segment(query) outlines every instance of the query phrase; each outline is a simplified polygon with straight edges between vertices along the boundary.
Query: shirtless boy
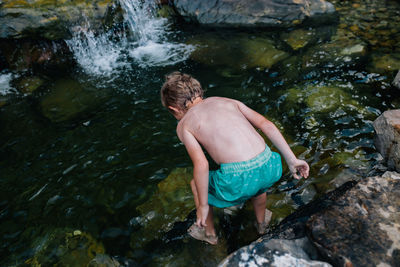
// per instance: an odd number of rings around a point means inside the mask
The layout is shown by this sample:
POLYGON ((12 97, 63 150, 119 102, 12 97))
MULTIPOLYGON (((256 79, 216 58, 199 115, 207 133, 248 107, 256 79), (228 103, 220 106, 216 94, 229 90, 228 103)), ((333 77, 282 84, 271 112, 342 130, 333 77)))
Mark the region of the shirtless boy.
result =
POLYGON ((292 175, 297 179, 301 177, 307 178, 309 173, 309 166, 304 160, 298 160, 275 125, 264 117, 237 100, 219 97, 203 98, 203 91, 199 82, 190 75, 177 72, 166 75, 166 80, 161 89, 161 97, 162 103, 174 116, 179 122, 177 128, 177 135, 184 145, 193 163, 193 179, 190 183, 197 211, 197 222, 189 228, 188 232, 192 237, 213 244, 217 244, 217 238, 213 222, 213 206, 221 208, 238 205, 251 198, 257 222, 256 227, 260 234, 265 233, 267 225, 265 221, 267 189, 280 179, 282 172, 281 158, 279 154, 271 151, 255 128, 260 129, 270 140, 283 156, 286 161, 292 175), (221 167, 216 171, 209 171, 209 165, 202 147, 207 151, 212 158, 221 167))

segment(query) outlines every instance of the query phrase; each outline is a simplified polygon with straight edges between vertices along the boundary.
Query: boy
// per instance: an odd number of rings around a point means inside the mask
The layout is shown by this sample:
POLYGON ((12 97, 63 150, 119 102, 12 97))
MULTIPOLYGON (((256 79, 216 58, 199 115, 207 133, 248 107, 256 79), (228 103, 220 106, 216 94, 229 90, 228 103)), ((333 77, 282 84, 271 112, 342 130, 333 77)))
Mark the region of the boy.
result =
POLYGON ((161 89, 161 97, 162 103, 174 116, 179 122, 177 126, 177 135, 184 145, 193 163, 193 179, 190 183, 197 211, 197 222, 188 229, 189 234, 196 239, 205 241, 211 244, 218 244, 213 222, 213 206, 221 208, 237 205, 251 198, 257 222, 256 227, 260 234, 265 233, 268 222, 266 222, 266 190, 281 178, 282 170, 280 154, 271 151, 260 134, 256 131, 255 127, 261 130, 274 144, 284 157, 293 176, 298 180, 301 176, 307 178, 309 173, 309 166, 304 160, 298 160, 275 125, 263 116, 249 108, 239 101, 227 98, 217 97, 203 98, 203 91, 199 82, 191 76, 178 72, 174 72, 166 76, 166 80, 161 89), (206 150, 215 162, 220 165, 220 169, 216 171, 209 171, 209 165, 202 148, 206 150))

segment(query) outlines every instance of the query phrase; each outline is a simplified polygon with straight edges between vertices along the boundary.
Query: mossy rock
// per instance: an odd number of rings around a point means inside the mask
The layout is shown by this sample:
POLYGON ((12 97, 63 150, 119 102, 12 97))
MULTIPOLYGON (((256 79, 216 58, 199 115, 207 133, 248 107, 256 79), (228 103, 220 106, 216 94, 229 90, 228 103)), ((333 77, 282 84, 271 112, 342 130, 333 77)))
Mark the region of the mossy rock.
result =
MULTIPOLYGON (((285 107, 289 109, 295 107, 303 107, 304 102, 310 110, 310 112, 322 113, 336 110, 341 107, 355 109, 359 111, 361 110, 365 110, 356 100, 352 99, 351 95, 346 91, 340 87, 340 84, 336 84, 332 85, 309 85, 302 88, 297 87, 289 89, 287 92, 285 107)), ((311 119, 309 122, 310 127, 313 127, 314 122, 311 119)))
POLYGON ((76 0, 71 1, 63 0, 32 0, 28 1, 22 0, 2 0, 1 5, 2 11, 0 15, 0 37, 4 38, 43 37, 52 40, 69 38, 69 30, 71 26, 78 25, 83 21, 83 15, 90 24, 95 28, 100 28, 106 19, 108 11, 116 2, 115 0, 98 0, 94 1, 76 0))
POLYGON ((137 207, 137 209, 141 214, 139 219, 139 223, 142 227, 139 232, 134 233, 131 238, 131 246, 136 247, 137 245, 150 240, 160 238, 162 234, 170 230, 175 222, 184 221, 190 212, 195 209, 195 205, 190 185, 190 182, 192 178, 192 168, 178 168, 173 170, 169 176, 158 184, 157 190, 149 200, 143 204, 137 207))
POLYGON ((396 53, 398 54, 373 54, 371 57, 372 59, 368 67, 368 71, 372 72, 383 73, 391 72, 400 70, 400 53, 396 53))
POLYGON ((235 34, 229 38, 225 38, 215 34, 205 34, 194 38, 187 43, 196 46, 196 50, 191 55, 192 59, 203 64, 215 66, 221 65, 228 66, 235 70, 240 70, 250 68, 270 68, 280 61, 288 57, 287 53, 281 50, 277 49, 274 43, 271 39, 264 37, 249 38, 249 35, 239 34, 235 34))
POLYGON ((292 31, 281 34, 281 39, 289 45, 293 50, 297 50, 303 48, 313 42, 316 41, 316 30, 314 29, 306 30, 308 29, 297 29, 292 31))
POLYGON ((43 115, 53 122, 58 123, 78 118, 79 115, 85 114, 92 110, 99 105, 105 100, 106 96, 105 90, 101 91, 95 90, 76 81, 71 79, 59 79, 50 88, 50 92, 41 99, 40 106, 43 115))
POLYGON ((28 77, 23 77, 17 81, 16 80, 15 86, 19 92, 21 92, 25 94, 31 94, 44 84, 45 82, 42 78, 35 76, 26 76, 28 77))
POLYGON ((268 194, 267 197, 267 202, 266 207, 270 210, 272 211, 271 225, 276 225, 286 217, 295 211, 295 206, 293 200, 290 198, 291 197, 284 192, 283 193, 275 194, 268 194))
POLYGON ((35 266, 85 266, 98 254, 104 254, 105 250, 103 245, 96 240, 89 234, 79 230, 63 229, 48 230, 45 235, 35 240, 31 247, 35 248, 34 256, 26 261, 25 263, 35 266))
POLYGON ((329 42, 328 42, 314 46, 307 50, 303 57, 303 68, 312 68, 320 66, 339 66, 353 64, 362 60, 366 54, 367 50, 367 44, 363 41, 357 37, 350 31, 343 29, 338 29, 336 33, 329 42))

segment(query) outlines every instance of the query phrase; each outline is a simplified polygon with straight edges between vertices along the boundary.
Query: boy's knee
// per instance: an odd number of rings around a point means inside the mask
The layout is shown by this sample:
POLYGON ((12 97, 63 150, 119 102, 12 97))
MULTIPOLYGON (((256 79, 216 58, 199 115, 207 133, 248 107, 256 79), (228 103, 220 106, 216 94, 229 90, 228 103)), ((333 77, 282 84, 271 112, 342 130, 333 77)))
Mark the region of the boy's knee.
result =
POLYGON ((195 183, 194 179, 193 178, 190 182, 190 184, 193 188, 194 187, 196 186, 195 183))

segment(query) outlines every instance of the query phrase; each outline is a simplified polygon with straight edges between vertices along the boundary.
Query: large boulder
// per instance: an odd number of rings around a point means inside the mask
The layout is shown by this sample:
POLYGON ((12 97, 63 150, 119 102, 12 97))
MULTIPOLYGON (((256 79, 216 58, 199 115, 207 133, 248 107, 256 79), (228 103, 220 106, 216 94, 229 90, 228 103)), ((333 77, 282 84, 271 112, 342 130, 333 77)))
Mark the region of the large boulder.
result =
POLYGON ((327 267, 332 266, 328 263, 319 261, 311 260, 307 252, 315 250, 306 238, 301 238, 293 240, 279 239, 273 239, 263 242, 260 240, 255 242, 248 246, 242 248, 228 256, 224 261, 220 263, 219 267, 232 266, 282 266, 327 267))
POLYGON ((313 215, 307 223, 307 227, 310 238, 322 256, 335 266, 398 266, 400 259, 400 174, 392 172, 388 172, 381 176, 370 177, 363 179, 351 189, 338 199, 336 200, 335 204, 320 212, 313 215))
POLYGON ((335 12, 334 6, 330 3, 324 0, 256 0, 252 1, 238 0, 207 0, 201 1, 175 0, 174 5, 179 14, 187 21, 199 23, 204 25, 230 27, 243 26, 247 27, 262 26, 260 27, 281 26, 288 26, 300 23, 308 18, 323 14, 331 14, 335 12))
POLYGON ((69 31, 71 26, 78 25, 85 21, 91 24, 92 27, 102 26, 107 19, 107 14, 109 14, 109 8, 117 1, 111 0, 102 0, 88 1, 80 0, 68 1, 46 0, 2 0, 0 3, 0 38, 7 38, 40 37, 52 40, 59 39, 63 39, 69 36, 69 31))
POLYGON ((376 134, 374 142, 375 142, 375 146, 379 152, 383 157, 387 163, 388 167, 391 169, 395 169, 400 173, 400 110, 390 110, 385 112, 375 120, 373 124, 376 134))

